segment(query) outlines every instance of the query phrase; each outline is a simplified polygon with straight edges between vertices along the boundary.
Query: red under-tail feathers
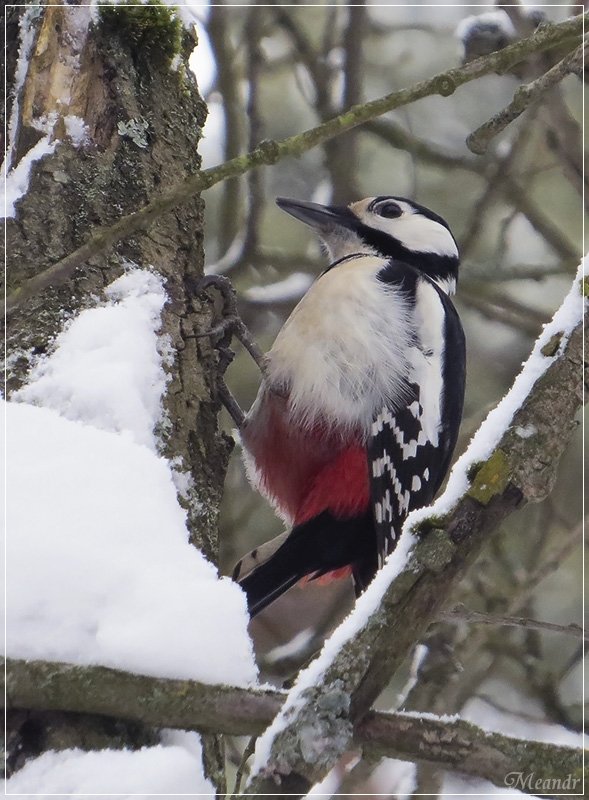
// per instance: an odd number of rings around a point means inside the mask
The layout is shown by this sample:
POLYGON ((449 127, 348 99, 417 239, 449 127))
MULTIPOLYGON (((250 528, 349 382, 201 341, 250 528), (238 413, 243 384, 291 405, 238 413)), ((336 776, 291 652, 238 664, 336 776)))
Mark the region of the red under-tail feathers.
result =
POLYGON ((252 479, 293 527, 292 533, 280 541, 280 547, 267 558, 256 564, 258 550, 252 551, 249 565, 247 557, 239 562, 234 573, 247 594, 251 613, 255 614, 299 580, 316 577, 321 583, 351 575, 354 561, 364 557, 364 550, 375 548, 370 541, 371 516, 368 467, 366 451, 358 436, 325 433, 325 428, 317 424, 312 430, 304 430, 292 425, 284 411, 284 399, 278 396, 264 399, 254 415, 247 421, 242 433, 252 479))

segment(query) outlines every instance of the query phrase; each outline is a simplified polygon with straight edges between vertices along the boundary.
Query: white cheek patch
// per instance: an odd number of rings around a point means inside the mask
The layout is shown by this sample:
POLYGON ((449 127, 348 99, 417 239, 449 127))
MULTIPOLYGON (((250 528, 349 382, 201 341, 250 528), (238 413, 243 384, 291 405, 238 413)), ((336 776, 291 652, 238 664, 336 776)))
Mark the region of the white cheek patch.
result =
POLYGON ((362 222, 371 227, 383 231, 396 239, 405 247, 414 252, 430 253, 442 256, 458 257, 458 251, 454 240, 449 230, 438 222, 413 211, 406 203, 395 201, 405 211, 401 217, 391 219, 382 217, 375 213, 364 211, 361 215, 362 222))

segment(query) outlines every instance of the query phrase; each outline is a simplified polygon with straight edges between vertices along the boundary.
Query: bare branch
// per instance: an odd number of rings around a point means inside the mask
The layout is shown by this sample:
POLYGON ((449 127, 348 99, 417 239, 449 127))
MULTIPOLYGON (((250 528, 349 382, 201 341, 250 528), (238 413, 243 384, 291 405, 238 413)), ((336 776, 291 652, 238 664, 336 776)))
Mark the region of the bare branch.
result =
POLYGON ((278 691, 248 690, 220 685, 214 686, 196 681, 161 679, 98 666, 83 666, 61 663, 6 659, 6 686, 7 708, 34 709, 42 711, 65 711, 90 714, 98 714, 123 719, 144 721, 148 725, 196 730, 206 733, 222 733, 234 735, 256 735, 262 732, 280 708, 284 695, 278 691))
POLYGON ((440 619, 447 622, 464 622, 492 626, 502 626, 523 628, 533 630, 554 632, 576 637, 589 641, 589 632, 584 633, 582 627, 574 623, 564 625, 522 617, 518 617, 485 613, 466 608, 462 603, 442 613, 440 619))
POLYGON ((578 260, 579 256, 579 251, 562 232, 559 226, 555 223, 554 219, 542 211, 533 201, 528 191, 516 180, 512 179, 506 183, 505 194, 526 217, 535 230, 541 235, 557 254, 567 261, 578 260))
POLYGON ((571 73, 576 74, 582 69, 584 62, 584 47, 582 43, 576 50, 569 54, 557 64, 535 80, 518 88, 511 103, 505 108, 477 129, 467 137, 466 144, 472 152, 478 155, 482 155, 486 153, 491 140, 505 129, 512 122, 516 119, 533 103, 537 102, 543 94, 555 86, 571 73))
POLYGON ((298 156, 331 139, 387 112, 434 94, 451 95, 457 88, 482 76, 507 69, 530 54, 542 51, 577 38, 581 33, 585 14, 561 23, 544 26, 527 39, 519 41, 499 51, 471 62, 462 67, 448 70, 433 77, 360 106, 356 106, 316 127, 282 140, 263 142, 251 152, 237 157, 215 167, 198 172, 139 210, 121 218, 111 226, 96 229, 85 244, 14 290, 6 299, 6 313, 10 314, 25 300, 52 286, 58 285, 68 280, 76 268, 89 259, 103 252, 122 239, 148 228, 154 220, 201 192, 222 181, 236 177, 265 164, 272 164, 285 157, 298 156))
POLYGON ((470 723, 460 720, 437 719, 431 715, 376 714, 372 711, 356 728, 356 738, 370 754, 418 761, 431 767, 450 768, 479 778, 483 778, 498 786, 513 788, 532 794, 538 793, 550 797, 569 796, 583 790, 582 750, 526 740, 525 745, 519 740, 501 734, 484 732, 470 723), (522 783, 523 777, 532 778, 528 785, 522 783))
MULTIPOLYGON (((236 49, 232 43, 229 28, 229 18, 224 8, 217 4, 211 4, 207 25, 207 29, 217 68, 216 90, 221 94, 225 133, 224 152, 225 161, 236 157, 246 145, 245 117, 243 111, 236 57, 236 49)), ((238 180, 229 180, 224 184, 219 215, 221 223, 218 227, 221 247, 221 252, 230 248, 231 243, 238 234, 243 217, 242 196, 241 187, 238 180)))
POLYGON ((530 336, 536 337, 540 331, 542 326, 547 320, 547 315, 513 299, 502 292, 492 290, 487 286, 483 292, 480 287, 467 284, 460 289, 460 302, 470 308, 474 309, 488 319, 507 325, 523 332, 530 336))

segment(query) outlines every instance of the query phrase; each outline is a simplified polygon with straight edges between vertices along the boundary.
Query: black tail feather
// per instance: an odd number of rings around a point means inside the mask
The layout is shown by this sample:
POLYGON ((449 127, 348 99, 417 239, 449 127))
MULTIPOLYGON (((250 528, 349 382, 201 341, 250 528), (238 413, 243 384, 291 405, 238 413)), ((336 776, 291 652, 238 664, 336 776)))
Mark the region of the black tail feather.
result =
MULTIPOLYGON (((374 524, 370 508, 363 515, 347 519, 338 519, 326 511, 305 523, 295 527, 283 543, 268 560, 253 569, 240 583, 248 598, 248 609, 252 617, 261 611, 305 576, 318 576, 350 564, 374 562, 371 578, 376 570, 376 560, 372 557, 376 550, 374 524)), ((363 576, 367 584, 369 579, 364 566, 363 576)))

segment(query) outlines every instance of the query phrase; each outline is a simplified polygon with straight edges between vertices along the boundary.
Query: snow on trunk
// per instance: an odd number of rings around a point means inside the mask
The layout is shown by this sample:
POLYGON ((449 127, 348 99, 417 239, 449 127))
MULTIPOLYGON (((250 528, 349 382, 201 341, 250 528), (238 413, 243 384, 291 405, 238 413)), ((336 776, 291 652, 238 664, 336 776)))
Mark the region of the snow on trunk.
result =
POLYGON ((216 569, 188 540, 185 511, 179 506, 170 463, 157 453, 156 427, 162 423, 161 397, 166 385, 164 362, 170 346, 156 335, 166 297, 160 277, 148 270, 133 270, 106 288, 107 302, 79 314, 57 338, 53 352, 35 365, 29 381, 7 405, 8 521, 7 560, 7 645, 9 656, 104 665, 157 676, 245 686, 256 681, 256 669, 247 630, 248 618, 244 594, 230 579, 217 577, 216 569))

